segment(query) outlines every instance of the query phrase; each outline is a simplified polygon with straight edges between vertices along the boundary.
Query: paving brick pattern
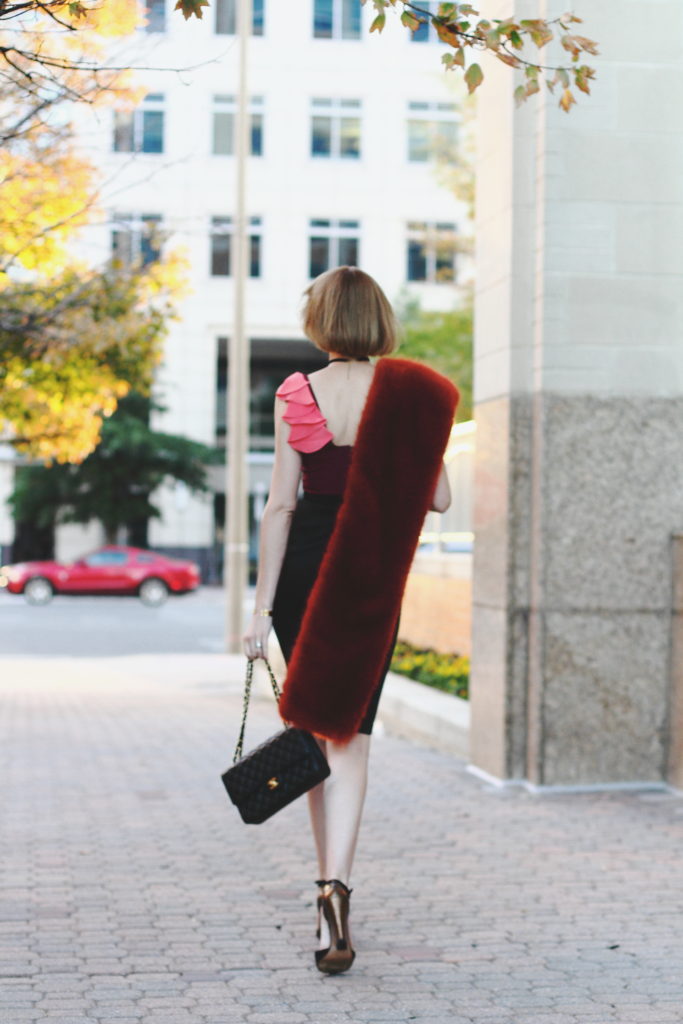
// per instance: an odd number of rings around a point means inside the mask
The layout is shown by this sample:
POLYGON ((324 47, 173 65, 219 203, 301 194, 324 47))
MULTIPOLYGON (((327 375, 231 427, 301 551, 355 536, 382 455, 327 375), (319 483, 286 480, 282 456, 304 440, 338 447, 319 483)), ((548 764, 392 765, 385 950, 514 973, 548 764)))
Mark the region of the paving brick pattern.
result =
MULTIPOLYGON (((388 736, 375 738, 367 811, 353 883, 353 919, 357 961, 350 973, 336 978, 320 976, 313 965, 315 868, 303 801, 262 826, 243 826, 222 790, 219 774, 227 766, 240 710, 235 679, 225 688, 203 681, 200 658, 186 680, 126 672, 118 661, 85 662, 21 659, 0 661, 0 760, 2 771, 2 857, 0 863, 0 1021, 75 1024, 326 1024, 418 1021, 435 1024, 681 1024, 683 1013, 683 801, 674 795, 645 793, 543 797, 486 787, 453 758, 388 736)), ((273 707, 263 698, 254 705, 250 746, 275 730, 273 707)))

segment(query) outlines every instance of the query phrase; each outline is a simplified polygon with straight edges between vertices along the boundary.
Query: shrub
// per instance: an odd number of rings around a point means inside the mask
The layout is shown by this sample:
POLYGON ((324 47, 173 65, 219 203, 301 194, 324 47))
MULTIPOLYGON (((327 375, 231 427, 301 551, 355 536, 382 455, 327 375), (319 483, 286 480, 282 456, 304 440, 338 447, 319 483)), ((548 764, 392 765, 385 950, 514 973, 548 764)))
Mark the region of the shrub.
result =
POLYGON ((407 643, 400 641, 396 644, 391 664, 391 670, 417 681, 468 700, 469 692, 469 684, 470 662, 468 657, 451 654, 443 654, 430 649, 418 649, 407 643))

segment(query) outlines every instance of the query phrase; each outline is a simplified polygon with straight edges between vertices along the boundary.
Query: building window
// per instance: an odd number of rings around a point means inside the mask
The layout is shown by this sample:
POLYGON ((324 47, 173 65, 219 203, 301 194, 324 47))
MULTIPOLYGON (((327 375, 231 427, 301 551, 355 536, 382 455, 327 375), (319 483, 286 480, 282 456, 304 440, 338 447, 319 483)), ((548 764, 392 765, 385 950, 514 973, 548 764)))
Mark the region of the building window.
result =
POLYGON ((452 223, 443 223, 429 224, 425 222, 412 222, 408 224, 407 245, 407 280, 415 282, 449 283, 455 281, 456 229, 456 225, 452 223))
POLYGON ((138 262, 144 267, 160 258, 162 241, 160 229, 162 218, 160 214, 115 214, 113 218, 112 243, 112 258, 127 267, 138 262))
POLYGON ((410 102, 408 106, 407 137, 408 161, 413 162, 426 162, 435 156, 445 156, 451 153, 457 141, 458 123, 457 105, 451 103, 429 102, 410 102))
POLYGON ((142 106, 133 111, 115 111, 113 148, 115 152, 159 154, 164 152, 164 104, 165 98, 163 94, 148 94, 144 100, 142 106))
MULTIPOLYGON (((215 0, 215 33, 232 35, 236 34, 237 24, 237 0, 215 0)), ((252 36, 264 36, 264 31, 265 11, 264 13, 265 0, 253 0, 252 23, 252 36)))
POLYGON ((312 157, 355 159, 360 158, 361 146, 361 101, 354 99, 335 100, 318 98, 312 100, 311 135, 311 153, 312 157))
POLYGON ((265 13, 264 9, 265 5, 265 0, 253 0, 252 29, 252 34, 255 36, 263 36, 264 34, 265 13))
MULTIPOLYGON (((420 13, 416 15, 420 20, 420 24, 416 30, 411 34, 411 41, 421 43, 439 41, 437 32, 430 19, 420 13)), ((422 2, 418 5, 421 9, 431 11, 435 16, 438 12, 439 4, 432 2, 422 2)))
MULTIPOLYGON (((213 146, 212 151, 214 155, 234 155, 234 135, 236 115, 236 98, 231 95, 215 95, 213 99, 213 146)), ((262 96, 251 97, 249 104, 250 122, 250 151, 252 156, 263 156, 263 126, 264 120, 262 96)))
POLYGON ((146 20, 145 31, 149 33, 163 33, 166 29, 166 0, 147 0, 145 7, 146 20))
POLYGON ((314 9, 313 32, 315 38, 359 39, 361 35, 361 0, 314 0, 314 9))
MULTIPOLYGON (((275 393, 282 382, 295 367, 303 367, 300 359, 295 363, 285 357, 276 357, 265 359, 252 357, 250 362, 249 445, 251 451, 273 451, 275 428, 274 413, 275 393)), ((217 446, 225 447, 228 422, 229 342, 228 337, 217 337, 216 342, 216 401, 215 440, 217 446)), ((305 364, 303 368, 317 369, 321 363, 313 362, 310 367, 305 364)))
POLYGON ((216 381, 216 406, 215 439, 216 445, 225 446, 227 433, 228 411, 227 406, 228 384, 228 338, 220 336, 217 340, 216 381))
POLYGON ((330 269, 339 266, 358 266, 360 222, 352 220, 310 219, 309 228, 309 277, 313 278, 330 269))
MULTIPOLYGON (((213 217, 211 224, 211 276, 231 276, 232 272, 233 248, 233 233, 234 229, 232 217, 213 217)), ((247 255, 248 265, 248 276, 252 278, 261 278, 262 240, 262 221, 260 217, 250 217, 249 222, 248 251, 247 255)))

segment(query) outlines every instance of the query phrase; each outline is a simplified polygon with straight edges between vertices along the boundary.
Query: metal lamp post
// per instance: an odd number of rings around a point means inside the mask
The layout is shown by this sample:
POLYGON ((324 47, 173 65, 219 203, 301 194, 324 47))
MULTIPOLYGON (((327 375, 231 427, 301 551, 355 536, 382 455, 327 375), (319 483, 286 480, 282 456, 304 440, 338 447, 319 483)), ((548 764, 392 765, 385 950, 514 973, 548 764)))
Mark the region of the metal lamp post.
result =
POLYGON ((245 329, 245 287, 248 257, 248 227, 246 209, 246 171, 250 134, 247 63, 249 38, 252 21, 252 0, 239 0, 237 10, 237 26, 239 70, 235 140, 236 185, 233 242, 234 314, 228 353, 228 428, 226 494, 226 518, 224 572, 227 598, 226 619, 226 647, 229 652, 238 653, 242 648, 244 594, 248 580, 248 471, 247 460, 249 433, 249 342, 245 329))

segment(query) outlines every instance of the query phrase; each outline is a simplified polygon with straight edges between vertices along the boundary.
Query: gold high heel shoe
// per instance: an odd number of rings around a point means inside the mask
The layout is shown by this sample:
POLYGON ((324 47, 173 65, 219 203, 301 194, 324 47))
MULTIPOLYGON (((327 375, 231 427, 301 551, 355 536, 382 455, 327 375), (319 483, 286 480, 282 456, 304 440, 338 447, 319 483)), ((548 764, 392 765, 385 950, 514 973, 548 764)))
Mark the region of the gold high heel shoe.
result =
MULTIPOLYGON (((320 939, 321 933, 322 898, 319 894, 316 900, 317 914, 317 919, 316 938, 320 939)), ((325 880, 319 878, 315 883, 321 891, 323 887, 327 884, 325 880)))
POLYGON ((333 974, 340 973, 349 969, 355 958, 355 952, 351 947, 348 922, 349 914, 349 901, 351 890, 337 878, 324 882, 319 899, 319 904, 329 928, 330 936, 330 946, 326 949, 316 951, 315 956, 316 965, 321 972, 333 974))

